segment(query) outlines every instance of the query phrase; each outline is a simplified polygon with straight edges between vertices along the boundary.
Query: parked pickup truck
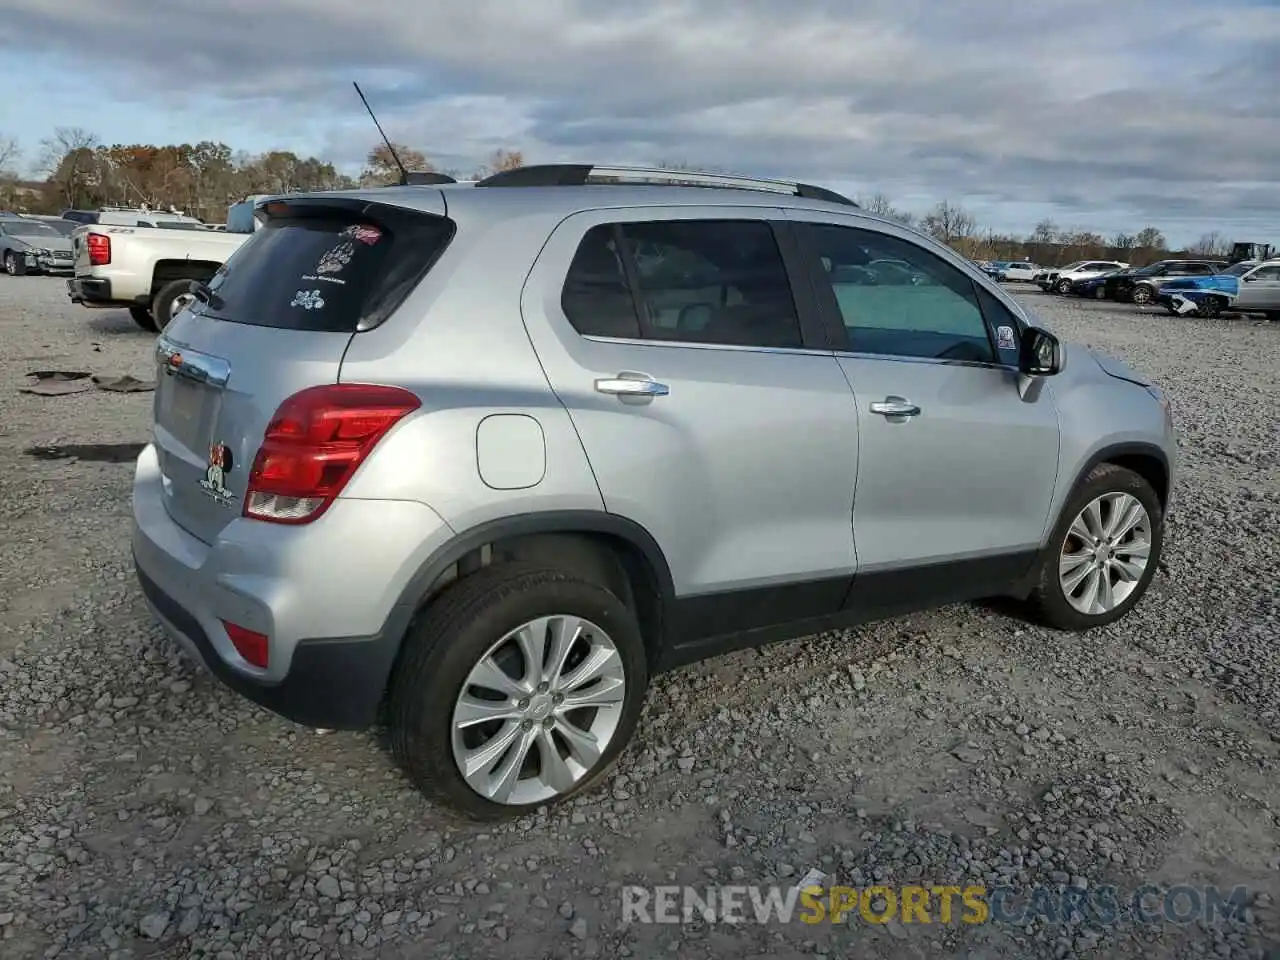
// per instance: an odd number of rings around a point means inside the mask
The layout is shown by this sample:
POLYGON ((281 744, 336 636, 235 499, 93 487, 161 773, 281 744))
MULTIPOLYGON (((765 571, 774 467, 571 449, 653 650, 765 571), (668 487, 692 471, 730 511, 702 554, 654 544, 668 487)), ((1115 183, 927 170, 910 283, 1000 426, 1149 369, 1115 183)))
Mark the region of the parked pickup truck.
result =
POLYGON ((127 308, 134 321, 146 331, 162 330, 175 315, 191 301, 190 281, 208 281, 254 229, 252 218, 242 232, 214 230, 199 224, 166 224, 153 227, 90 224, 77 228, 72 235, 76 274, 66 282, 71 301, 90 308, 127 308))

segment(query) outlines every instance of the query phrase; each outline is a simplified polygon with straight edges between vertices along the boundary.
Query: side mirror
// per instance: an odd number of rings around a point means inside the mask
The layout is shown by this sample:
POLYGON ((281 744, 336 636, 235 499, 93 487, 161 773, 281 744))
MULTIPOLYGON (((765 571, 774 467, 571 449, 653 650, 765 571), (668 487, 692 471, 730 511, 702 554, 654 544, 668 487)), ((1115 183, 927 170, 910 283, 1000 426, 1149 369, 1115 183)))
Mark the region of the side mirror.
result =
POLYGON ((1052 334, 1040 328, 1028 326, 1022 333, 1019 349, 1019 369, 1025 375, 1038 377, 1055 375, 1061 371, 1063 364, 1063 351, 1060 341, 1052 334))
POLYGON ((1250 275, 1243 278, 1243 282, 1254 282, 1258 279, 1256 275, 1250 275))

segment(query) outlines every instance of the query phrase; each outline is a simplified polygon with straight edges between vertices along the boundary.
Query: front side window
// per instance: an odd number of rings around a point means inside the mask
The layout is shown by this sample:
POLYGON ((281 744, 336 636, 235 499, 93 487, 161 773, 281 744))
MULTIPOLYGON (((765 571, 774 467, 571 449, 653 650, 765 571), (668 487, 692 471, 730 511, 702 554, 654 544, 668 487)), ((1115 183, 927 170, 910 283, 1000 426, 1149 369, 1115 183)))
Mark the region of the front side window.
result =
POLYGON ((567 275, 561 304, 571 324, 582 335, 757 347, 794 348, 803 346, 796 307, 782 257, 770 225, 762 221, 706 220, 674 220, 625 223, 595 226, 583 237, 567 275))
POLYGON ((1280 280, 1280 265, 1270 265, 1258 268, 1251 276, 1252 279, 1260 280, 1273 281, 1280 280))
POLYGON ((852 351, 892 356, 984 362, 997 360, 976 288, 968 276, 930 251, 910 241, 871 230, 824 224, 804 224, 798 228, 812 259, 821 261, 820 267, 838 309, 852 351))

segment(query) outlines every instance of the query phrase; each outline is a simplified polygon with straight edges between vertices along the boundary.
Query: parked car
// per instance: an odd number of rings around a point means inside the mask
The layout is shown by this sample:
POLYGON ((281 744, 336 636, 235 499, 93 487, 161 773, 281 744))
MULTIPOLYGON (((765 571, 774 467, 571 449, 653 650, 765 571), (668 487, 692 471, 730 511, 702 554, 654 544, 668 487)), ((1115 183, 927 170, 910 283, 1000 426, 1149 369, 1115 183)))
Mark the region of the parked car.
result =
POLYGON ((124 226, 138 226, 154 228, 165 226, 196 229, 204 227, 199 219, 172 212, 152 210, 145 208, 131 208, 105 207, 99 210, 67 210, 62 212, 61 219, 72 221, 80 225, 89 224, 124 226))
POLYGON ((1038 274, 1037 282, 1044 290, 1065 294, 1069 293, 1073 282, 1080 279, 1088 279, 1102 274, 1127 268, 1129 264, 1124 262, 1101 260, 1086 260, 1074 262, 1063 267, 1038 274))
POLYGON ((675 184, 702 183, 697 196, 647 170, 641 184, 618 182, 632 172, 560 165, 505 171, 475 185, 340 191, 273 198, 257 206, 262 225, 158 338, 155 425, 134 473, 132 548, 142 592, 164 630, 233 689, 294 721, 327 728, 364 728, 384 711, 396 756, 423 792, 477 818, 520 816, 597 784, 635 731, 650 675, 715 653, 971 598, 1012 595, 1049 626, 1076 631, 1116 622, 1135 606, 1157 569, 1177 447, 1167 401, 1139 372, 1036 328, 1018 302, 949 248, 818 187, 679 172, 675 184), (887 260, 910 265, 879 276, 868 266, 887 260))
POLYGON ((207 282, 248 237, 244 234, 211 230, 190 218, 160 220, 149 226, 110 226, 99 224, 80 226, 73 234, 75 276, 67 280, 67 293, 72 302, 91 308, 127 308, 134 321, 145 330, 163 329, 174 315, 193 301, 192 281, 207 282))
POLYGON ((1027 261, 1014 261, 1005 264, 1003 270, 1003 279, 1010 282, 1032 282, 1042 268, 1027 261))
POLYGON ((1170 279, 1163 284, 1156 296, 1156 301, 1166 307, 1171 314, 1195 314, 1205 317, 1214 317, 1226 310, 1264 313, 1270 321, 1280 319, 1280 259, 1260 263, 1240 262, 1219 273, 1207 276, 1193 276, 1170 279))
POLYGON ((30 274, 70 272, 73 267, 71 240, 52 227, 37 220, 21 216, 0 217, 0 261, 6 274, 10 276, 20 276, 30 274))
POLYGON ((1224 261, 1166 259, 1109 279, 1105 285, 1105 295, 1107 299, 1132 302, 1140 305, 1153 302, 1163 283, 1170 279, 1181 277, 1211 276, 1227 266, 1224 261))
POLYGON ((67 220, 60 217, 50 215, 28 214, 23 214, 28 219, 32 219, 45 224, 56 230, 63 236, 70 236, 73 231, 80 225, 76 222, 67 220))
POLYGON ((1117 270, 1073 280, 1068 293, 1074 296, 1099 299, 1105 299, 1107 282, 1113 279, 1132 272, 1134 268, 1126 268, 1122 270, 1117 270))

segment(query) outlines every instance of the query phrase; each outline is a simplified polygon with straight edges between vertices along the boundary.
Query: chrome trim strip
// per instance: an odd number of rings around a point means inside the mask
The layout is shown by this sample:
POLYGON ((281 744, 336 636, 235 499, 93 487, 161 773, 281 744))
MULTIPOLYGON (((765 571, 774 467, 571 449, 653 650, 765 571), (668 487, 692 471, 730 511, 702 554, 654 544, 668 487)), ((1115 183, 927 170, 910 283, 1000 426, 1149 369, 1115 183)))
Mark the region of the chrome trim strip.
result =
POLYGON ((227 384, 230 374, 230 364, 225 360, 192 350, 182 348, 161 336, 157 341, 155 350, 156 362, 168 374, 221 388, 227 384))

